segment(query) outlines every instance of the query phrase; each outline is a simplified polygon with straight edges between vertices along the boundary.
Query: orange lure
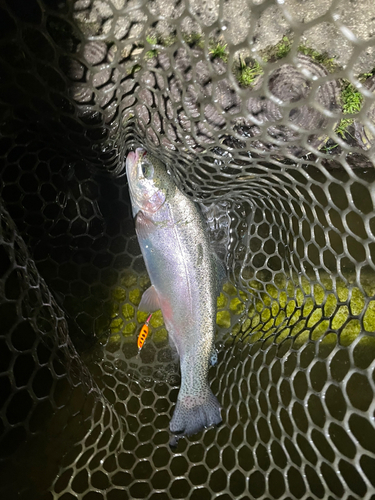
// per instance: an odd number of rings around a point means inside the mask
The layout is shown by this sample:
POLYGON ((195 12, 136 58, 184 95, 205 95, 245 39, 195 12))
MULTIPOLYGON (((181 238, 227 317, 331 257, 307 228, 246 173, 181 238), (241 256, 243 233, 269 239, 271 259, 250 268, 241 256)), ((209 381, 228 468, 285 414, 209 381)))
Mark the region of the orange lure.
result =
POLYGON ((141 329, 140 333, 139 333, 137 345, 138 345, 138 350, 141 350, 148 335, 149 331, 149 322, 151 318, 152 314, 150 314, 147 319, 145 323, 141 329))

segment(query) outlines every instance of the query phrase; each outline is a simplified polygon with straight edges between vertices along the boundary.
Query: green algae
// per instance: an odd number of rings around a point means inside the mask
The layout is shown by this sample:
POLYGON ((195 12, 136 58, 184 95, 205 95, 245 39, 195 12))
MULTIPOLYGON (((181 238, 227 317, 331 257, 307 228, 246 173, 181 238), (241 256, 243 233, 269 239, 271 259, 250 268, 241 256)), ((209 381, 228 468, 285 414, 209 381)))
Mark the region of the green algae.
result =
POLYGON ((371 332, 375 331, 375 301, 370 301, 366 307, 366 298, 363 292, 357 287, 351 287, 342 282, 338 281, 334 284, 332 279, 328 277, 322 279, 322 284, 310 285, 307 280, 303 281, 297 286, 291 281, 283 283, 285 291, 269 285, 265 287, 268 297, 264 293, 257 294, 254 290, 249 293, 254 297, 249 299, 251 304, 247 313, 251 322, 244 332, 243 341, 252 343, 260 340, 269 342, 272 336, 274 343, 280 344, 290 337, 293 341, 293 348, 298 348, 310 341, 319 341, 327 345, 331 342, 338 343, 345 347, 350 345, 363 334, 361 316, 363 320, 363 326, 366 331, 371 332))
POLYGON ((370 301, 367 308, 363 318, 363 324, 365 331, 370 332, 375 332, 375 301, 370 301))
POLYGON ((231 324, 231 317, 229 311, 225 310, 217 312, 217 316, 216 323, 219 327, 225 328, 229 328, 231 324))
POLYGON ((134 334, 137 327, 135 322, 131 322, 126 324, 125 324, 122 330, 123 335, 126 336, 131 336, 134 334))
POLYGON ((230 301, 229 308, 232 313, 237 315, 242 313, 245 309, 245 305, 241 299, 237 297, 235 297, 230 301))
POLYGON ((139 305, 141 298, 142 295, 140 290, 136 288, 137 289, 130 290, 129 293, 129 299, 131 303, 137 306, 139 305))
POLYGON ((122 307, 122 315, 125 320, 129 320, 133 318, 134 318, 135 312, 134 308, 131 304, 127 303, 125 303, 122 307))
MULTIPOLYGON (((264 285, 258 282, 251 282, 251 288, 246 291, 237 289, 232 283, 226 283, 217 299, 218 308, 216 322, 219 329, 231 331, 229 338, 235 338, 239 341, 253 343, 260 341, 280 345, 290 340, 293 349, 298 349, 310 342, 319 342, 325 346, 336 344, 346 347, 356 341, 373 346, 372 340, 361 341, 364 332, 375 332, 375 300, 369 300, 360 288, 350 286, 338 279, 335 283, 329 276, 321 278, 321 284, 310 284, 306 278, 302 279, 297 283, 282 276, 276 276, 274 283, 264 285)), ((118 342, 122 338, 135 343, 137 335, 148 316, 147 312, 137 310, 144 289, 149 287, 149 278, 128 274, 124 274, 118 287, 113 288, 111 308, 110 342, 118 342), (142 287, 134 287, 138 283, 142 283, 142 287)), ((168 336, 161 311, 156 311, 152 316, 150 323, 150 335, 154 343, 165 342, 168 336)))
POLYGON ((226 307, 227 303, 227 299, 223 293, 221 292, 217 299, 217 308, 220 309, 226 307))
MULTIPOLYGON (((283 36, 279 42, 266 48, 260 52, 262 59, 266 62, 270 61, 271 62, 279 60, 287 57, 291 50, 293 45, 293 37, 283 36)), ((305 44, 300 44, 297 48, 297 52, 310 57, 314 61, 322 65, 330 72, 332 72, 338 69, 338 65, 336 62, 334 57, 329 56, 327 52, 321 53, 314 49, 308 46, 308 42, 305 44)))

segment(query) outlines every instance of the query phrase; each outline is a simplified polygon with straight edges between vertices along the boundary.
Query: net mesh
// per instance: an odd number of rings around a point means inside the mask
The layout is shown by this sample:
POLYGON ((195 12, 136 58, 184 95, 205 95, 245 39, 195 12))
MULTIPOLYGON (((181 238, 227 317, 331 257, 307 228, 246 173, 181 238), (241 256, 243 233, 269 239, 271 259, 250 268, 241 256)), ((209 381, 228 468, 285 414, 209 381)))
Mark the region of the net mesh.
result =
POLYGON ((375 359, 375 221, 374 212, 375 62, 375 6, 371 0, 302 2, 244 1, 9 0, 0 2, 0 127, 1 195, 0 236, 1 403, 0 486, 2 499, 111 500, 130 498, 248 499, 372 498, 375 487, 375 425, 374 421, 375 359), (146 316, 136 308, 149 282, 135 234, 124 167, 125 154, 141 145, 167 164, 179 187, 201 206, 213 246, 226 264, 229 277, 218 298, 216 347, 219 361, 209 370, 210 383, 222 406, 223 425, 180 440, 175 451, 169 449, 169 424, 179 387, 179 368, 169 348, 166 330, 160 312, 151 318, 151 334, 139 355, 135 339, 146 316))

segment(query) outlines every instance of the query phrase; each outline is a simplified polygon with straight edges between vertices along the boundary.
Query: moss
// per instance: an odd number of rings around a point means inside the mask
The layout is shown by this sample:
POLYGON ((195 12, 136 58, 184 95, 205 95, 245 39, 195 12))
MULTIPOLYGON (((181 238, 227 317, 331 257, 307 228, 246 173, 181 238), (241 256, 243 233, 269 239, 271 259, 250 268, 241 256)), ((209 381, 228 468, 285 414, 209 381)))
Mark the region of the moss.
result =
POLYGON ((278 326, 282 324, 285 320, 286 316, 285 311, 280 311, 280 312, 275 319, 275 326, 278 326))
POLYGON ((149 315, 149 313, 144 311, 139 311, 138 309, 137 314, 137 320, 139 324, 143 324, 146 320, 149 315))
POLYGON ((329 327, 329 321, 327 320, 325 320, 320 323, 312 330, 311 335, 311 339, 313 340, 317 340, 323 336, 327 331, 329 327))
POLYGON ((141 294, 142 296, 140 289, 137 288, 129 291, 129 299, 134 305, 138 306, 140 302, 141 298, 141 294))
POLYGON ((358 75, 358 80, 362 82, 366 81, 369 78, 373 77, 375 74, 375 68, 373 68, 370 72, 362 73, 358 75))
POLYGON ((164 325, 164 321, 163 316, 161 310, 157 310, 159 311, 154 312, 152 316, 150 322, 150 324, 153 328, 157 328, 163 325, 164 325))
POLYGON ((288 338, 290 334, 290 330, 289 328, 285 328, 278 333, 277 332, 276 339, 275 339, 277 343, 281 343, 282 342, 287 338, 288 338))
POLYGON ((195 32, 188 35, 184 35, 184 39, 187 44, 191 47, 196 47, 203 48, 204 46, 204 36, 201 34, 195 32))
POLYGON ((261 315, 257 314, 252 318, 251 324, 251 328, 254 329, 260 324, 260 316, 261 315))
POLYGON ((272 46, 268 47, 264 50, 260 52, 262 58, 265 62, 277 60, 283 58, 287 56, 291 49, 292 44, 292 40, 287 36, 283 36, 283 38, 276 44, 272 46))
POLYGON ((227 48, 227 44, 224 44, 219 42, 215 43, 213 41, 210 45, 209 53, 212 59, 219 58, 226 62, 228 58, 227 48))
POLYGON ((365 302, 364 297, 362 293, 358 288, 354 288, 352 291, 350 302, 350 306, 351 314, 355 316, 359 315, 362 311, 365 305, 365 302))
MULTIPOLYGON (((141 70, 141 66, 138 64, 136 64, 129 68, 128 67, 127 74, 130 75, 134 76, 133 75, 141 70)), ((134 116, 133 114, 132 118, 134 116)))
POLYGON ((331 72, 335 71, 338 67, 334 57, 330 57, 326 52, 321 53, 305 45, 300 45, 298 48, 298 52, 299 52, 312 58, 316 62, 323 65, 327 70, 331 72))
MULTIPOLYGON (((232 336, 237 337, 241 330, 241 325, 237 323, 232 327, 232 336)), ((236 337, 235 342, 238 342, 238 340, 236 337)))
MULTIPOLYGON (((159 52, 157 48, 152 48, 146 52, 144 58, 147 60, 151 59, 157 56, 159 52)), ((154 46, 158 43, 157 37, 154 35, 148 35, 147 37, 146 35, 146 40, 149 45, 154 46)))
POLYGON ((344 113, 355 113, 360 111, 362 105, 363 99, 363 95, 349 82, 345 82, 341 93, 342 103, 344 113))
POLYGON ((262 311, 261 315, 261 319, 263 323, 266 323, 271 317, 271 311, 267 308, 266 308, 262 311))
POLYGON ((322 316, 322 311, 320 307, 313 312, 308 320, 307 325, 310 328, 314 326, 321 320, 322 316))
POLYGON ((288 322, 289 325, 294 325, 301 317, 301 312, 300 310, 296 310, 292 316, 290 318, 288 322))
POLYGON ((254 343, 261 339, 263 335, 263 333, 262 332, 258 332, 254 334, 249 337, 249 341, 250 343, 254 343))
POLYGON ((238 297, 234 298, 230 301, 229 307, 233 314, 238 315, 242 313, 245 309, 245 305, 244 304, 238 297))
POLYGON ((231 320, 229 311, 223 310, 225 311, 219 311, 217 314, 216 322, 218 326, 225 328, 229 328, 231 324, 231 320))
POLYGON ((136 330, 136 323, 134 322, 130 322, 125 325, 122 331, 123 335, 126 336, 130 336, 134 334, 136 330))
POLYGON ((272 298, 277 299, 279 294, 279 290, 276 286, 271 284, 267 284, 266 289, 267 292, 272 298))
POLYGON ((366 312, 364 315, 363 319, 363 323, 364 329, 368 332, 375 332, 375 301, 370 301, 367 308, 366 312))
POLYGON ((284 292, 280 292, 279 297, 279 304, 281 308, 285 308, 287 303, 287 294, 284 292))
POLYGON ((160 328, 157 330, 153 331, 152 336, 153 336, 153 340, 155 343, 159 343, 164 342, 168 339, 168 333, 166 329, 164 328, 160 328))
POLYGON ((110 343, 116 343, 121 341, 121 335, 117 333, 110 335, 109 340, 110 343))
POLYGON ((340 334, 339 341, 340 339, 340 344, 344 346, 348 346, 357 338, 361 331, 361 326, 359 321, 354 319, 354 320, 349 321, 348 323, 343 329, 340 334))
POLYGON ((321 305, 322 305, 324 301, 325 293, 323 287, 320 285, 314 285, 314 292, 313 290, 314 296, 314 300, 316 304, 321 305))
MULTIPOLYGON (((302 330, 295 338, 293 344, 293 348, 297 348, 297 349, 301 347, 307 343, 310 337, 310 331, 308 330, 302 330)), ((293 337, 295 334, 293 328, 292 335, 293 337)))
MULTIPOLYGON (((273 284, 251 287, 247 293, 240 291, 231 283, 226 283, 217 300, 218 309, 217 318, 217 326, 224 328, 232 328, 232 336, 238 334, 238 340, 252 343, 258 341, 280 344, 290 337, 290 346, 298 348, 310 341, 322 341, 327 348, 338 342, 343 346, 349 346, 361 333, 361 320, 357 317, 363 314, 363 326, 366 331, 375 333, 375 300, 369 302, 365 311, 366 302, 364 294, 356 287, 349 289, 346 283, 338 281, 335 287, 332 278, 322 278, 322 284, 312 285, 306 280, 298 285, 296 280, 282 280, 279 287, 273 284), (245 300, 249 304, 247 317, 244 322, 234 323, 231 318, 242 313, 246 307, 245 300), (346 306, 343 302, 349 302, 346 306)), ((119 333, 132 342, 131 337, 146 320, 148 313, 139 311, 135 315, 135 308, 141 300, 141 289, 149 285, 149 279, 140 277, 137 281, 143 280, 142 288, 134 288, 134 275, 128 274, 122 278, 121 286, 116 287, 112 295, 114 299, 108 312, 113 318, 110 325, 111 341, 115 342, 119 333), (123 286, 124 280, 131 285, 131 290, 126 290, 123 286)), ((160 310, 152 315, 151 323, 155 342, 166 341, 167 335, 160 310)))
POLYGON ((337 299, 335 295, 333 294, 328 294, 326 301, 324 305, 324 314, 326 317, 330 317, 336 311, 337 305, 337 299))
POLYGON ((337 346, 338 339, 337 334, 333 333, 334 332, 330 332, 326 334, 321 341, 321 345, 329 345, 332 349, 336 344, 337 346))
POLYGON ((279 304, 275 301, 273 301, 271 307, 271 312, 273 317, 277 317, 278 314, 280 310, 279 304))
POLYGON ((123 302, 126 298, 126 291, 124 288, 120 287, 116 287, 112 292, 112 297, 118 302, 123 302))
POLYGON ((340 135, 344 139, 347 132, 349 127, 354 123, 353 119, 341 119, 338 125, 335 130, 336 134, 340 135))
POLYGON ((123 305, 122 310, 122 314, 125 320, 128 320, 133 318, 135 314, 135 311, 133 306, 132 306, 128 303, 127 303, 123 305))
POLYGON ((217 299, 217 308, 220 309, 226 307, 227 301, 227 299, 223 293, 221 292, 217 299))
POLYGON ((230 283, 225 283, 223 287, 223 290, 227 295, 232 296, 237 295, 237 289, 230 283))
POLYGON ((286 309, 286 313, 288 317, 291 317, 296 308, 296 304, 294 300, 292 300, 288 302, 286 309))
MULTIPOLYGON (((284 286, 288 291, 288 295, 283 291, 279 291, 273 285, 267 289, 267 293, 256 293, 253 289, 249 290, 248 299, 252 299, 248 311, 248 319, 242 330, 244 339, 249 342, 254 342, 258 339, 268 339, 273 338, 272 342, 280 343, 288 335, 294 339, 294 347, 298 347, 311 340, 315 341, 320 340, 324 337, 324 345, 329 346, 331 341, 346 346, 351 344, 361 333, 361 324, 359 320, 351 317, 363 314, 365 303, 364 294, 357 288, 350 289, 343 282, 337 281, 335 287, 332 278, 322 278, 322 285, 311 286, 307 281, 300 286, 296 286, 292 281, 284 282, 284 286), (331 335, 326 334, 333 329, 338 332, 331 335), (272 300, 271 295, 276 296, 279 300, 272 300), (341 303, 349 301, 349 306, 341 303), (285 328, 286 320, 289 328, 285 328)), ((375 331, 375 301, 371 301, 364 317, 364 325, 367 331, 375 331)), ((227 284, 227 290, 234 294, 236 289, 227 284)), ((239 304, 238 298, 233 304, 239 304)))
POLYGON ((296 304, 297 302, 298 307, 302 307, 305 301, 305 295, 304 291, 303 291, 299 288, 298 287, 295 294, 296 300, 296 304))
POLYGON ((266 336, 267 336, 274 333, 276 330, 276 328, 274 328, 274 319, 272 318, 264 325, 263 330, 268 333, 267 334, 266 336))
MULTIPOLYGON (((363 96, 349 81, 345 80, 344 81, 341 92, 341 100, 342 110, 344 114, 351 114, 358 113, 362 106, 363 100, 363 96)), ((344 138, 347 133, 348 127, 354 123, 352 118, 347 119, 343 118, 339 123, 334 132, 344 138)))
POLYGON ((110 331, 112 335, 121 331, 124 325, 124 320, 121 318, 115 318, 111 321, 110 326, 110 331))
POLYGON ((241 327, 241 331, 244 332, 248 331, 251 325, 251 321, 248 317, 244 322, 241 327))
POLYGON ((126 273, 122 276, 121 281, 121 285, 126 289, 136 285, 137 283, 137 275, 136 275, 133 273, 126 273))
POLYGON ((303 316, 306 317, 314 310, 315 306, 314 302, 311 297, 308 297, 303 307, 303 316))
MULTIPOLYGON (((287 36, 284 36, 277 44, 268 47, 264 50, 260 52, 262 58, 265 62, 278 60, 286 57, 291 50, 293 43, 293 39, 287 36)), ((298 53, 300 53, 310 57, 316 62, 322 65, 330 72, 335 71, 338 67, 334 57, 330 57, 327 52, 321 53, 310 47, 304 44, 298 45, 298 53)))
POLYGON ((296 288, 295 284, 290 281, 287 284, 286 288, 287 296, 290 298, 294 298, 295 296, 295 292, 296 288))
POLYGON ((338 283, 336 288, 339 301, 344 302, 348 301, 349 293, 347 286, 346 286, 342 284, 338 283))
POLYGON ((277 44, 275 48, 276 52, 275 55, 277 59, 279 59, 287 56, 291 49, 292 44, 292 40, 291 40, 286 36, 284 36, 281 41, 277 44))
POLYGON ((256 303, 255 307, 257 312, 259 312, 259 313, 263 311, 265 305, 263 301, 257 300, 256 303))
POLYGON ((176 34, 171 34, 173 35, 166 36, 162 36, 160 40, 159 41, 160 44, 165 47, 169 47, 176 43, 178 40, 178 38, 176 34))
POLYGON ((337 330, 340 329, 347 320, 349 316, 349 311, 347 306, 341 306, 335 314, 332 319, 332 323, 331 324, 333 329, 337 330))
POLYGON ((249 65, 246 64, 242 57, 240 57, 240 65, 239 69, 237 73, 237 78, 240 84, 245 87, 249 87, 253 86, 258 77, 264 73, 263 69, 257 60, 249 63, 249 65))

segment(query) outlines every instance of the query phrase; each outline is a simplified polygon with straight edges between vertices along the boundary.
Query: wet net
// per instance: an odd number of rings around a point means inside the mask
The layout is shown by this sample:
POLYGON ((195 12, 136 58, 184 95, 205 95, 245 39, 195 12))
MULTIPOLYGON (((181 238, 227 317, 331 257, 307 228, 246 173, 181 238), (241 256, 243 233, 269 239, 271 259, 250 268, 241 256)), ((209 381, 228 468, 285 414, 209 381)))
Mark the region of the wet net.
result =
POLYGON ((192 499, 373 499, 375 490, 375 215, 374 141, 375 137, 375 7, 373 1, 173 0, 1 0, 0 5, 0 150, 1 172, 0 257, 0 395, 1 401, 0 498, 38 500, 192 499), (209 370, 210 383, 222 406, 223 425, 180 440, 174 452, 169 447, 169 424, 179 387, 179 368, 169 346, 161 312, 152 315, 150 335, 139 355, 136 340, 146 315, 137 309, 149 281, 134 231, 124 165, 126 153, 141 145, 166 163, 179 187, 202 207, 212 244, 228 270, 227 282, 218 297, 216 348, 219 362, 209 370))

